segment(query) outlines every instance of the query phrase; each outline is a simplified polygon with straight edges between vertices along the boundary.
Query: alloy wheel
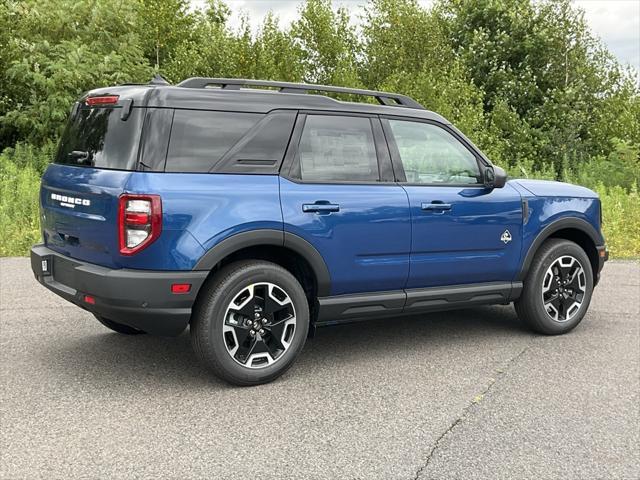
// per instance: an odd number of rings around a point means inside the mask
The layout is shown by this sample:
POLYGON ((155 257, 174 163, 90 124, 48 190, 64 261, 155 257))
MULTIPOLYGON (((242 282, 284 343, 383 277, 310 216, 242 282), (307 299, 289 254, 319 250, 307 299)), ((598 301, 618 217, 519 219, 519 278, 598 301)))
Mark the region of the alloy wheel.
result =
POLYGON ((295 334, 296 322, 295 308, 291 299, 284 289, 275 284, 266 282, 252 284, 241 290, 233 299, 226 310, 223 329, 223 339, 228 353, 234 361, 245 367, 256 369, 272 365, 280 360, 289 348, 295 334))
POLYGON ((570 255, 565 255, 555 259, 544 274, 542 288, 542 299, 545 311, 551 319, 557 322, 566 322, 572 319, 578 312, 584 300, 586 291, 586 276, 582 265, 576 258, 570 255))

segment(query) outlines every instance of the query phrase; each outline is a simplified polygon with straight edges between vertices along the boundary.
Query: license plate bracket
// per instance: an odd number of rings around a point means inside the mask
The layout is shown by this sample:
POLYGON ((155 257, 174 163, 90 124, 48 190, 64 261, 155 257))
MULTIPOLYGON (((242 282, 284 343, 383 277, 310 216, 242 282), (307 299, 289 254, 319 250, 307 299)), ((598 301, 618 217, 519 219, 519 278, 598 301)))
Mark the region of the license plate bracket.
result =
POLYGON ((41 268, 42 276, 52 276, 53 272, 53 257, 51 256, 45 256, 41 257, 41 268))

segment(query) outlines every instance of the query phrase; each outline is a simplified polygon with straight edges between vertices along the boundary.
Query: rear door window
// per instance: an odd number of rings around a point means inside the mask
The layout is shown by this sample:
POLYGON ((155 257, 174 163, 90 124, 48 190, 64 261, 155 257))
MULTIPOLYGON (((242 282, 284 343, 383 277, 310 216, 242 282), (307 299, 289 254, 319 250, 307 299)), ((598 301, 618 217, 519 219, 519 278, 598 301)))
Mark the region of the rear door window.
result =
POLYGON ((175 110, 165 169, 168 172, 208 172, 263 116, 262 114, 210 111, 184 110, 175 110))
POLYGON ((55 162, 60 164, 122 170, 134 170, 136 166, 138 147, 145 112, 145 108, 133 108, 127 120, 123 121, 120 117, 121 108, 114 108, 103 107, 99 108, 81 108, 69 121, 61 139, 55 162))
POLYGON ((338 116, 326 115, 309 115, 306 119, 298 148, 299 166, 300 170, 299 175, 302 181, 313 182, 362 182, 379 181, 380 177, 372 127, 370 119, 365 117, 338 116))

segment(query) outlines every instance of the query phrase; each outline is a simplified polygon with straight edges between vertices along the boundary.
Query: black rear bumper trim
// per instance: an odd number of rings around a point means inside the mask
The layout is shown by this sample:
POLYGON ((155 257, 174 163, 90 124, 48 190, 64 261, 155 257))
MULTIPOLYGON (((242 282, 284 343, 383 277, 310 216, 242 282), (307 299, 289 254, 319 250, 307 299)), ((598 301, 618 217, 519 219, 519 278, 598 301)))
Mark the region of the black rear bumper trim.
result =
POLYGON ((594 287, 598 284, 600 279, 600 275, 603 268, 605 262, 609 260, 609 251, 606 245, 596 247, 598 258, 598 267, 597 271, 594 276, 594 287))
POLYGON ((36 245, 31 250, 31 266, 37 280, 48 289, 65 299, 86 310, 116 322, 124 324, 152 334, 170 336, 178 335, 185 329, 190 320, 192 307, 198 292, 208 275, 208 271, 154 271, 123 269, 113 269, 76 260, 62 255, 42 245, 36 245), (171 294, 172 283, 191 283, 191 290, 186 294, 171 294), (94 297, 96 303, 86 303, 85 294, 94 297), (43 260, 46 260, 47 271, 43 272, 43 260))

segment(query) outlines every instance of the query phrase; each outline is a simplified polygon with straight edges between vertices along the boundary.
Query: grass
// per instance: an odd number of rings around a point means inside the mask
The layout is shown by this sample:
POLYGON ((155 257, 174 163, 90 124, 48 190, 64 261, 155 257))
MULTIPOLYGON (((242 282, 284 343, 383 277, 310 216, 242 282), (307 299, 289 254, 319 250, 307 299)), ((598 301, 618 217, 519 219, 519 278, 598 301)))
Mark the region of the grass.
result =
MULTIPOLYGON (((28 146, 19 146, 15 149, 6 149, 0 155, 0 230, 2 234, 0 242, 0 256, 18 256, 27 255, 31 246, 41 240, 39 220, 38 194, 41 174, 52 155, 53 145, 48 145, 39 149, 28 146)), ((640 258, 640 197, 638 188, 633 184, 629 191, 619 186, 607 187, 601 184, 595 187, 599 194, 602 202, 604 219, 603 230, 612 258, 640 258)))
POLYGON ((640 258, 640 196, 636 187, 632 187, 629 193, 620 186, 606 188, 602 187, 596 188, 600 196, 603 210, 603 232, 612 258, 640 258))
POLYGON ((38 194, 40 182, 40 172, 31 165, 17 165, 3 153, 0 157, 0 230, 2 236, 0 243, 0 256, 8 256, 27 255, 31 246, 40 241, 38 194))

